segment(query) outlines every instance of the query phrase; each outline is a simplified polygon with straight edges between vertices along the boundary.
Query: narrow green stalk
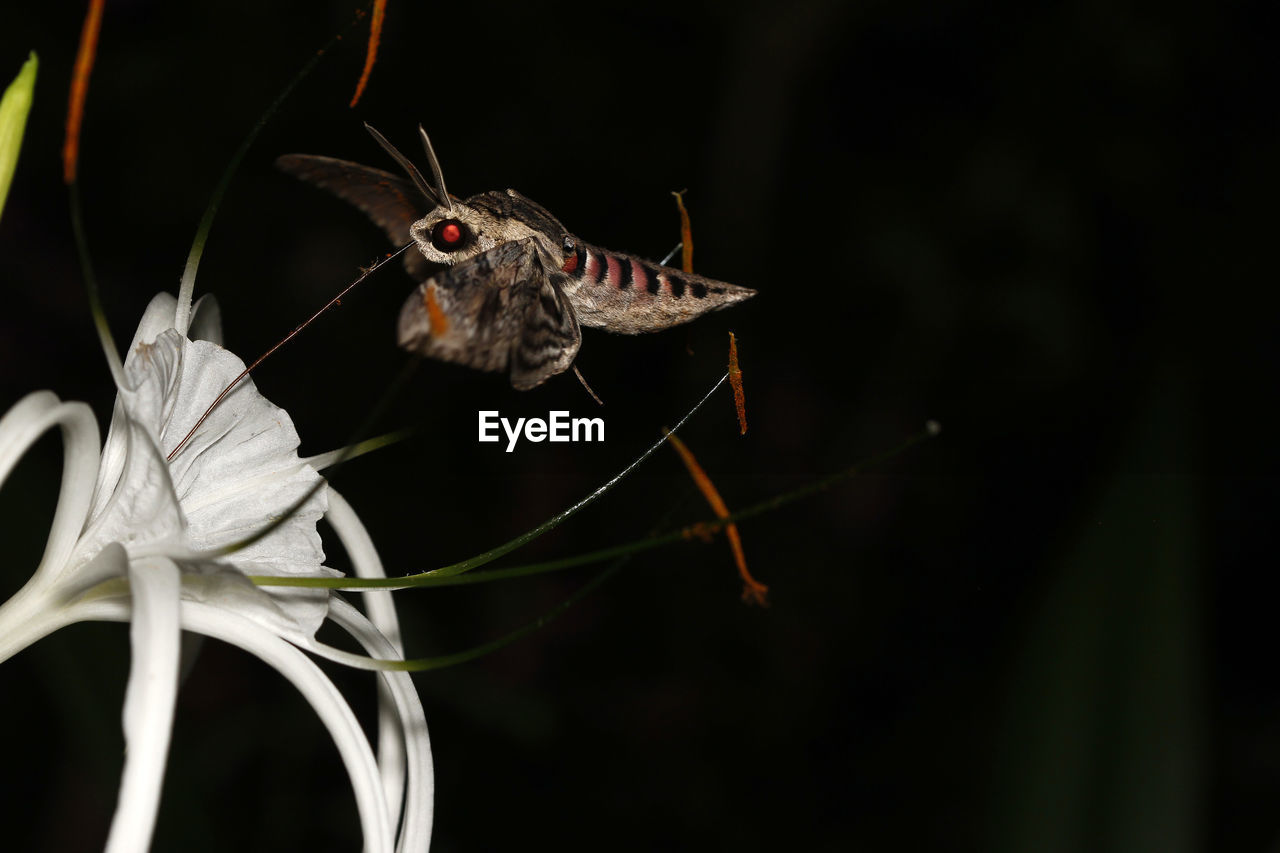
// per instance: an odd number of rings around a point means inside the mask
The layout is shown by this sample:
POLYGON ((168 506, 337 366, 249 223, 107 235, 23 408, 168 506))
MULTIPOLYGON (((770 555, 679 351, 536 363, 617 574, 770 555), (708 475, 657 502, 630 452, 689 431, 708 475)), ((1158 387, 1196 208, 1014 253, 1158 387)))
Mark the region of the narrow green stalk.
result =
POLYGON ((318 470, 325 470, 364 455, 407 440, 417 431, 413 428, 403 428, 391 432, 310 457, 303 460, 318 470))
POLYGON ((397 589, 454 586, 529 576, 563 570, 619 557, 625 557, 690 539, 693 530, 712 531, 775 510, 823 491, 938 434, 938 426, 931 421, 927 427, 895 447, 872 456, 865 461, 793 490, 764 500, 722 518, 702 522, 677 530, 566 558, 463 575, 457 572, 443 575, 441 569, 401 577, 368 579, 284 577, 254 575, 249 578, 260 586, 276 586, 347 589, 397 589))
POLYGON ((471 649, 448 655, 410 659, 403 661, 385 661, 395 669, 412 672, 433 670, 467 662, 499 650, 544 627, 619 572, 625 563, 625 558, 601 571, 567 598, 529 623, 499 638, 471 649))
POLYGON ((361 19, 357 17, 309 59, 279 93, 246 135, 232 156, 215 188, 198 226, 186 263, 181 280, 176 315, 175 328, 185 336, 189 325, 195 279, 202 255, 216 214, 222 199, 238 167, 262 129, 278 110, 297 85, 308 76, 317 64, 355 25, 361 19))
POLYGON ((108 364, 109 370, 117 387, 122 387, 124 380, 123 366, 102 304, 101 296, 90 258, 83 222, 83 217, 77 180, 72 182, 68 186, 72 227, 78 260, 80 265, 92 319, 108 364))
MULTIPOLYGON (((468 559, 411 577, 436 578, 458 575, 495 560, 550 531, 609 491, 649 457, 667 441, 664 437, 657 441, 617 475, 580 501, 540 525, 500 546, 468 559)), ((676 432, 687 422, 726 381, 728 377, 727 372, 698 403, 676 423, 671 432, 676 432)))

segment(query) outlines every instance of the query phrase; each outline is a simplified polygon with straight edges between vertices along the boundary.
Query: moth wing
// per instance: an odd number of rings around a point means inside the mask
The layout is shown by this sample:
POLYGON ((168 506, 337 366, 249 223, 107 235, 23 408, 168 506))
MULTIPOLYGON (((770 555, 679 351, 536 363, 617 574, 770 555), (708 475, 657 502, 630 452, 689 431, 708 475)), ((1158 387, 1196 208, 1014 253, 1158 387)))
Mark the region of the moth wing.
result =
POLYGON ((534 281, 522 292, 526 305, 523 312, 524 320, 512 349, 511 382, 517 390, 527 390, 568 369, 575 359, 581 343, 581 334, 575 312, 563 289, 564 274, 554 268, 534 281))
MULTIPOLYGON (((410 181, 385 171, 344 160, 317 155, 289 154, 276 159, 277 168, 301 180, 321 188, 346 201, 367 215, 397 247, 411 241, 410 226, 428 212, 430 204, 410 181)), ((420 281, 429 275, 433 267, 420 252, 410 250, 403 255, 406 269, 414 279, 420 281)))
POLYGON ((407 300, 400 315, 398 334, 400 346, 423 355, 487 371, 508 371, 513 387, 525 391, 570 367, 580 346, 582 336, 572 307, 562 288, 564 275, 545 259, 534 238, 508 242, 442 271, 423 282, 407 300))

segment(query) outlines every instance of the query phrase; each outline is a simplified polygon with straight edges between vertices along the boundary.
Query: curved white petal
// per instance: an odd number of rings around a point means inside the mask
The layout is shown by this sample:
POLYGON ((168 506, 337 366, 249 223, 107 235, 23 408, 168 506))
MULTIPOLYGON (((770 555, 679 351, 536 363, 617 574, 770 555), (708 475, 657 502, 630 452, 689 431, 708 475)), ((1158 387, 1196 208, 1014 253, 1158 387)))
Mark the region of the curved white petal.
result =
MULTIPOLYGON (((333 528, 352 562, 356 576, 363 578, 381 578, 386 576, 384 568, 373 542, 365 527, 348 502, 330 486, 329 491, 329 509, 324 518, 333 528)), ((367 590, 362 593, 369 619, 402 657, 403 645, 392 592, 380 590, 367 590)))
MULTIPOLYGON (((379 682, 379 763, 393 812, 398 810, 407 765, 408 787, 401 846, 404 850, 425 849, 429 843, 433 811, 434 777, 425 717, 409 674, 383 672, 379 682), (392 679, 408 691, 408 697, 400 701, 391 695, 392 679)), ((403 646, 392 593, 383 591, 365 591, 364 599, 369 618, 357 612, 338 596, 332 602, 331 616, 358 639, 371 656, 382 658, 404 658, 403 646)), ((360 578, 385 577, 384 568, 372 540, 360 519, 342 496, 331 488, 326 518, 337 534, 360 578)))
POLYGON ((0 420, 0 483, 4 482, 16 462, 45 431, 57 423, 61 428, 64 448, 63 473, 58 502, 44 554, 32 580, 37 583, 50 582, 46 576, 65 563, 85 521, 93 491, 93 484, 100 458, 98 447, 99 436, 96 422, 88 406, 79 402, 62 403, 52 392, 40 391, 29 395, 18 402, 0 420))
POLYGON ((96 507, 66 567, 72 571, 89 560, 108 543, 119 542, 135 557, 147 552, 178 555, 186 551, 183 514, 166 471, 165 461, 142 423, 130 417, 124 417, 109 438, 107 456, 99 480, 96 507), (118 461, 118 467, 108 473, 107 466, 118 461))
MULTIPOLYGON (((184 600, 180 603, 182 628, 221 640, 249 652, 282 674, 303 694, 333 738, 351 780, 364 834, 364 850, 368 853, 393 853, 393 819, 388 810, 372 750, 352 710, 336 687, 302 651, 252 620, 218 607, 184 600)), ((67 610, 69 622, 89 620, 104 621, 127 621, 130 616, 127 599, 103 598, 78 602, 67 610)))
POLYGON ((140 344, 154 342, 160 334, 174 327, 177 300, 171 293, 163 292, 157 294, 148 305, 130 343, 127 353, 132 354, 140 344))
MULTIPOLYGON (((138 432, 158 450, 160 429, 168 399, 181 377, 181 346, 171 336, 168 340, 137 341, 147 323, 145 317, 127 357, 103 451, 91 516, 96 522, 108 513, 110 503, 119 500, 119 490, 130 487, 130 480, 124 479, 131 449, 139 439, 138 432)), ((145 475, 152 479, 169 479, 163 457, 156 452, 143 459, 134 459, 133 477, 145 475), (136 467, 150 465, 154 471, 136 467)), ((148 309, 148 314, 160 299, 156 298, 148 309)))
MULTIPOLYGON (((299 600, 287 595, 278 595, 254 584, 236 567, 205 561, 184 564, 183 599, 222 608, 235 612, 252 619, 275 634, 296 644, 306 645, 317 630, 317 622, 312 618, 314 609, 310 600, 299 600)), ((327 612, 329 598, 327 589, 318 591, 325 593, 323 619, 327 612)), ((325 569, 325 576, 341 576, 336 571, 325 569)), ((305 590, 314 594, 317 590, 305 590)))
POLYGON ((190 602, 183 602, 183 625, 191 630, 222 640, 249 651, 288 678, 310 703, 332 736, 350 776, 364 833, 364 849, 369 853, 391 853, 394 845, 393 820, 388 810, 371 748, 352 710, 336 687, 303 652, 250 620, 217 608, 190 602))
POLYGON ((63 440, 63 473, 57 505, 44 552, 36 574, 44 573, 45 567, 61 565, 69 559, 87 517, 93 494, 93 487, 100 459, 98 426, 90 407, 82 403, 64 403, 55 414, 60 424, 63 440))
POLYGON ((188 334, 189 339, 210 341, 221 346, 223 342, 221 319, 221 309, 213 294, 205 294, 196 301, 188 334))
MULTIPOLYGON (((398 814, 405 785, 406 765, 404 733, 399 712, 383 680, 378 680, 378 762, 390 810, 398 814)), ((361 521, 343 497, 330 487, 328 496, 329 508, 325 518, 337 534, 359 577, 384 577, 385 573, 373 543, 361 521)), ((371 622, 390 644, 395 657, 403 657, 403 649, 399 634, 399 626, 391 593, 373 590, 365 592, 365 602, 371 622)))
POLYGON ((12 406, 0 419, 0 482, 3 482, 26 450, 44 430, 35 431, 32 425, 39 421, 41 417, 60 403, 59 398, 51 392, 42 390, 28 394, 12 406))
MULTIPOLYGON (((402 739, 408 771, 403 818, 398 850, 403 852, 428 850, 432 830, 434 795, 434 769, 424 711, 409 672, 380 671, 380 682, 395 707, 395 730, 402 739)), ((333 621, 357 639, 370 655, 381 658, 403 658, 402 653, 394 647, 361 612, 339 597, 335 597, 330 614, 333 621)), ((393 813, 398 812, 399 796, 403 782, 397 779, 388 780, 384 771, 384 784, 392 784, 397 795, 391 806, 393 813)), ((384 731, 380 715, 380 734, 384 731)))
MULTIPOLYGON (((0 607, 0 663, 47 635, 81 619, 66 605, 67 601, 59 585, 43 585, 30 582, 0 607)), ((128 556, 120 545, 113 543, 103 549, 85 568, 87 572, 99 576, 125 576, 128 565, 128 556)), ((127 602, 124 618, 128 617, 127 602)))
POLYGON ((160 557, 131 561, 129 571, 132 611, 130 622, 131 666, 123 713, 126 753, 118 802, 106 846, 107 853, 124 853, 147 850, 153 834, 170 740, 177 687, 180 648, 179 567, 171 561, 160 557))

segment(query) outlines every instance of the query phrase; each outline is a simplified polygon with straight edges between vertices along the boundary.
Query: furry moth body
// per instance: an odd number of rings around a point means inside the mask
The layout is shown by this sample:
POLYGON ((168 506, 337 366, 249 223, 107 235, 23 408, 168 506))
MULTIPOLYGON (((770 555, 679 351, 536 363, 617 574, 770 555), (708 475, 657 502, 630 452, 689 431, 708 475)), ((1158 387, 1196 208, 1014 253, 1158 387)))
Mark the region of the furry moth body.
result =
POLYGON ((277 159, 278 168, 341 197, 365 213, 398 246, 412 239, 418 250, 404 255, 408 272, 421 283, 404 305, 398 323, 398 344, 410 351, 483 370, 507 372, 515 389, 531 389, 571 366, 581 344, 580 325, 636 335, 668 328, 749 298, 755 291, 585 244, 567 230, 544 208, 513 190, 484 192, 462 201, 449 197, 428 139, 421 134, 435 180, 433 188, 405 157, 370 127, 370 131, 407 172, 410 180, 367 166, 323 156, 292 154, 277 159))

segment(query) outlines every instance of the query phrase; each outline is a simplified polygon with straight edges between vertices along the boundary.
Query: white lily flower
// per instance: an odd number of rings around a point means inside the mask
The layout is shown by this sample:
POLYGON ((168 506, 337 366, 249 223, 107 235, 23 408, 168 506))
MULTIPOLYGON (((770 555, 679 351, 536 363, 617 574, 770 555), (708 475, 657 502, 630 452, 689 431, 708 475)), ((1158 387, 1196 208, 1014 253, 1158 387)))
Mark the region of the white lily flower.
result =
POLYGON ((302 692, 329 730, 351 777, 367 851, 426 850, 430 835, 434 786, 423 709, 407 673, 380 673, 379 751, 376 757, 348 702, 302 649, 327 654, 313 635, 327 617, 349 632, 373 658, 402 658, 395 615, 387 593, 366 594, 372 619, 326 589, 258 588, 245 575, 334 576, 326 567, 315 524, 325 512, 361 576, 382 576, 376 553, 356 515, 296 452, 298 438, 288 414, 264 399, 247 378, 223 399, 171 461, 167 460, 216 397, 245 367, 238 358, 221 348, 216 306, 203 299, 192 316, 192 341, 175 329, 178 301, 165 294, 152 301, 138 329, 117 382, 119 392, 107 441, 99 453, 97 425, 88 406, 39 391, 25 397, 0 418, 0 485, 26 450, 49 428, 60 426, 64 443, 64 473, 59 499, 43 558, 27 585, 0 607, 0 662, 61 627, 84 620, 129 621, 132 661, 123 714, 126 753, 119 798, 106 848, 110 852, 147 850, 153 831, 172 726, 182 629, 240 646, 274 667, 302 692), (303 504, 265 537, 251 539, 268 521, 284 517, 303 498, 303 504))

